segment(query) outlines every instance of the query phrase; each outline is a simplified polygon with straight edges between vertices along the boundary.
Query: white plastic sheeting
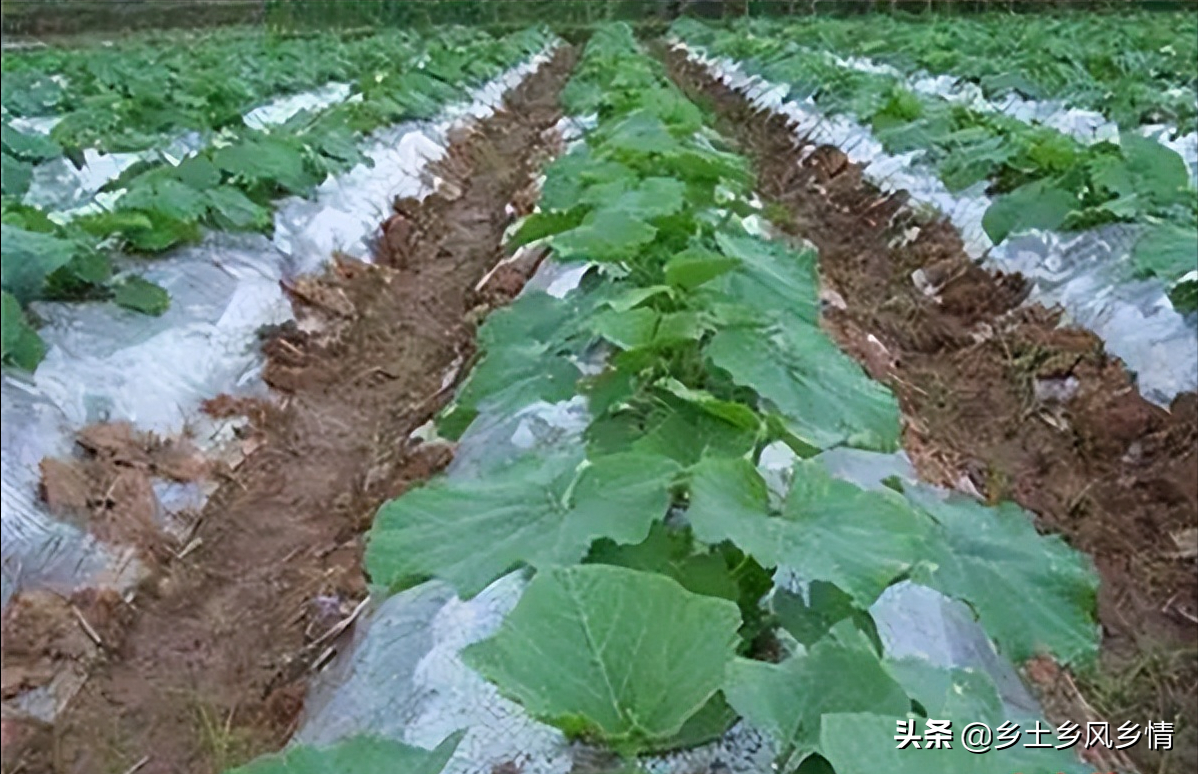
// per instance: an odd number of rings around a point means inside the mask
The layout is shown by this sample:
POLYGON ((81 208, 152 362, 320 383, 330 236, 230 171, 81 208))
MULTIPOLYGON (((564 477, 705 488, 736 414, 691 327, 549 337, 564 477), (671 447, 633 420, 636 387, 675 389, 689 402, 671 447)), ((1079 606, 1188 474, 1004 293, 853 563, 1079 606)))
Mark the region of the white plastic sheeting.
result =
POLYGON ((788 99, 789 87, 746 74, 733 60, 709 57, 697 48, 675 41, 692 60, 699 62, 730 87, 743 93, 758 106, 793 118, 797 133, 819 143, 838 146, 853 162, 863 164, 865 176, 884 191, 907 191, 914 201, 942 212, 959 229, 969 255, 1000 271, 1022 271, 1034 285, 1029 301, 1061 306, 1071 322, 1089 328, 1104 341, 1107 351, 1121 358, 1137 376, 1139 389, 1146 399, 1167 407, 1178 393, 1198 389, 1198 328, 1192 316, 1180 315, 1169 301, 1165 284, 1158 279, 1133 280, 1130 254, 1135 242, 1136 226, 1111 226, 1074 234, 1035 231, 1014 235, 995 247, 982 229, 982 217, 992 201, 984 192, 985 182, 955 194, 947 190, 934 171, 919 163, 920 151, 896 155, 888 154, 869 129, 844 115, 825 115, 811 99, 788 99))
MULTIPOLYGON (((198 408, 201 401, 222 393, 251 394, 265 391, 259 377, 262 362, 254 339, 259 328, 291 319, 290 308, 279 287, 279 280, 318 271, 336 247, 368 259, 368 242, 394 197, 428 192, 421 173, 427 162, 443 153, 446 133, 456 121, 493 112, 505 91, 549 59, 544 52, 473 92, 469 104, 452 106, 437 123, 404 124, 375 133, 366 151, 374 166, 361 165, 339 177, 330 177, 310 199, 291 198, 278 203, 273 240, 261 235, 209 233, 200 244, 179 249, 152 263, 139 263, 142 275, 170 291, 172 305, 162 317, 148 317, 108 305, 40 303, 34 309, 48 323, 39 331, 49 350, 33 378, 5 370, 0 388, 0 451, 3 605, 19 585, 69 590, 86 585, 124 586, 138 574, 135 561, 97 544, 84 530, 47 515, 37 496, 38 464, 44 456, 62 456, 71 452, 73 433, 91 421, 131 421, 138 429, 166 434, 178 433, 190 422, 201 444, 219 442, 222 426, 207 425, 198 408)), ((163 486, 161 498, 186 497, 191 508, 202 503, 202 496, 163 486)))
MULTIPOLYGON (((205 140, 200 132, 190 131, 175 137, 164 148, 133 152, 103 153, 93 149, 84 149, 82 168, 76 168, 70 160, 61 157, 35 167, 29 189, 24 198, 25 203, 59 213, 70 214, 91 204, 102 187, 139 161, 164 157, 177 160, 193 155, 205 146, 205 140)), ((351 87, 347 84, 333 82, 310 91, 275 98, 249 111, 243 118, 246 125, 255 129, 263 129, 286 122, 303 110, 319 111, 349 98, 351 87)), ((48 134, 63 117, 52 116, 13 120, 13 126, 20 130, 48 134)))
MULTIPOLYGON (((942 98, 978 111, 1001 113, 1025 123, 1042 125, 1067 135, 1085 144, 1118 140, 1119 127, 1099 112, 1070 106, 1058 100, 1031 100, 1013 92, 996 101, 988 98, 978 84, 946 74, 932 75, 924 71, 908 75, 897 68, 862 57, 840 57, 831 52, 823 52, 827 59, 838 66, 862 72, 883 75, 898 79, 910 90, 917 93, 942 98)), ((1178 153, 1184 160, 1193 180, 1198 181, 1198 130, 1183 134, 1178 128, 1165 125, 1143 125, 1137 130, 1141 135, 1153 139, 1178 153)))
POLYGON ((246 113, 243 118, 245 125, 251 128, 260 130, 284 123, 303 111, 317 112, 348 99, 353 88, 347 83, 331 82, 313 90, 277 97, 246 113))

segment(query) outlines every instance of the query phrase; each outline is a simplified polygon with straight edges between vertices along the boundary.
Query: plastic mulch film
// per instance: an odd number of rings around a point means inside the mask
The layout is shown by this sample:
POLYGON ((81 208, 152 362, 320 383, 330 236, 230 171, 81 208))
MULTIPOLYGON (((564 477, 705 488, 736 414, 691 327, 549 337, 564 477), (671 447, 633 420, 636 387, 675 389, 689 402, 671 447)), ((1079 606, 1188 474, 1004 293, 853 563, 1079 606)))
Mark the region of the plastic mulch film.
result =
MULTIPOLYGON (((1031 100, 1013 92, 996 100, 988 98, 977 84, 947 74, 937 75, 921 72, 907 75, 897 68, 862 57, 841 57, 825 51, 826 58, 840 67, 897 78, 912 92, 942 98, 980 112, 994 112, 1003 114, 1025 123, 1048 127, 1087 144, 1118 139, 1119 127, 1099 112, 1070 106, 1058 100, 1031 100)), ((1137 132, 1175 151, 1182 157, 1193 180, 1198 184, 1198 130, 1184 134, 1176 127, 1160 124, 1138 126, 1137 132)))
MULTIPOLYGON (((328 179, 309 199, 291 198, 278 202, 273 240, 260 234, 208 233, 200 244, 178 249, 153 262, 138 264, 143 276, 168 290, 173 301, 166 314, 153 318, 103 304, 37 303, 34 310, 48 323, 39 331, 49 350, 33 377, 5 370, 0 388, 3 498, 1 510, 3 605, 18 587, 45 587, 66 592, 86 584, 126 588, 140 572, 128 555, 100 545, 83 530, 49 516, 38 497, 39 462, 45 457, 70 455, 74 433, 91 422, 127 420, 140 430, 173 435, 189 424, 201 445, 214 448, 230 435, 231 424, 207 421, 198 409, 201 401, 225 392, 235 395, 266 394, 259 375, 263 362, 254 341, 260 328, 293 318, 278 282, 321 269, 335 247, 369 260, 369 242, 395 196, 420 195, 432 190, 421 175, 427 162, 443 154, 446 134, 457 121, 494 111, 506 91, 548 60, 546 51, 471 93, 471 103, 448 108, 439 122, 402 124, 373 134, 365 153, 375 162, 328 179)), ((158 486, 161 514, 202 505, 207 493, 193 486, 158 486)))
POLYGON ((1076 233, 1030 231, 1010 237, 995 247, 982 229, 982 217, 992 201, 984 192, 984 182, 956 194, 949 192, 934 171, 919 163, 920 151, 889 155, 868 128, 843 115, 824 115, 812 100, 788 100, 789 87, 746 74, 734 61, 709 57, 696 48, 674 41, 693 60, 699 62, 730 87, 744 93, 756 106, 786 115, 796 121, 796 134, 842 149, 853 162, 863 164, 865 177, 884 191, 906 190, 917 204, 937 209, 959 229, 968 255, 1004 272, 1021 272, 1034 284, 1028 303, 1059 304, 1066 312, 1067 321, 1090 329, 1104 341, 1106 350, 1122 359, 1135 377, 1144 398, 1167 408, 1177 394, 1198 389, 1198 329, 1193 316, 1177 313, 1167 295, 1167 285, 1158 279, 1136 279, 1132 276, 1131 253, 1138 231, 1135 225, 1114 225, 1076 233))
MULTIPOLYGON (((200 132, 190 131, 173 138, 162 148, 137 152, 103 153, 90 148, 83 151, 83 166, 78 168, 64 156, 34 167, 29 191, 24 196, 25 203, 59 213, 69 214, 91 205, 102 187, 139 161, 160 158, 180 160, 196 153, 205 146, 206 142, 200 132)), ((319 111, 348 99, 352 90, 348 84, 332 82, 316 89, 275 98, 247 112, 243 118, 245 125, 255 130, 285 123, 303 110, 319 111)), ((12 125, 19 130, 47 133, 61 120, 61 116, 13 120, 12 125)))

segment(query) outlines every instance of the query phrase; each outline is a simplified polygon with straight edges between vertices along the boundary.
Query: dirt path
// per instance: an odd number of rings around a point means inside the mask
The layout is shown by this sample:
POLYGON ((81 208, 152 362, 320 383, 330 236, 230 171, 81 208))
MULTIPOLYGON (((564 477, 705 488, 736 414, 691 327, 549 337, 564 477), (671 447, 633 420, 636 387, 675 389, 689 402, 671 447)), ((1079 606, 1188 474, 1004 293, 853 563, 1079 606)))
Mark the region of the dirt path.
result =
POLYGON ((250 416, 243 461, 233 470, 211 472, 170 462, 196 460, 190 447, 137 437, 126 428, 90 429, 86 460, 43 466, 46 500, 87 520, 108 539, 136 540, 153 571, 131 600, 88 592, 67 600, 48 594, 23 594, 12 604, 4 621, 4 772, 92 774, 209 774, 283 744, 294 730, 306 693, 307 675, 329 659, 340 629, 366 595, 361 538, 382 501, 429 477, 448 462, 452 449, 411 441, 408 436, 450 400, 456 377, 472 355, 475 325, 487 307, 510 300, 534 266, 509 267, 474 289, 504 255, 501 235, 514 218, 532 210, 535 174, 560 143, 553 127, 560 118, 557 97, 574 63, 574 51, 564 50, 508 95, 505 108, 455 138, 433 172, 445 182, 424 202, 401 201, 384 227, 375 266, 343 259, 322 276, 302 279, 287 289, 299 321, 268 339, 265 379, 283 399, 267 405, 216 398, 208 412, 250 416), (183 539, 148 533, 144 502, 152 477, 181 479, 211 474, 224 480, 183 539), (53 726, 21 720, 13 711, 18 694, 66 680, 74 697, 53 726))
POLYGON ((837 149, 798 142, 785 118, 757 111, 746 101, 675 50, 665 57, 682 87, 713 105, 729 132, 758 163, 758 192, 785 213, 778 226, 817 245, 824 284, 837 293, 824 322, 837 341, 898 394, 905 419, 904 443, 921 476, 934 483, 974 491, 991 502, 1010 498, 1037 514, 1042 531, 1061 533, 1077 548, 1093 556, 1101 576, 1099 614, 1104 633, 1100 670, 1077 679, 1043 661, 1028 666, 1028 674, 1042 691, 1051 720, 1085 722, 1097 714, 1115 724, 1164 720, 1177 723, 1173 752, 1161 755, 1141 743, 1130 751, 1144 772, 1191 771, 1198 754, 1198 575, 1186 545, 1198 523, 1198 402, 1193 394, 1180 395, 1168 412, 1142 400, 1120 361, 1105 354, 1100 340, 1086 330, 1057 327, 1058 316, 1043 308, 1018 306, 1027 293, 1022 277, 991 274, 970 261, 954 228, 945 222, 918 222, 898 197, 887 197, 863 179, 862 170, 837 149), (919 227, 913 240, 903 236, 911 227, 919 227), (912 278, 920 269, 922 290, 912 278))

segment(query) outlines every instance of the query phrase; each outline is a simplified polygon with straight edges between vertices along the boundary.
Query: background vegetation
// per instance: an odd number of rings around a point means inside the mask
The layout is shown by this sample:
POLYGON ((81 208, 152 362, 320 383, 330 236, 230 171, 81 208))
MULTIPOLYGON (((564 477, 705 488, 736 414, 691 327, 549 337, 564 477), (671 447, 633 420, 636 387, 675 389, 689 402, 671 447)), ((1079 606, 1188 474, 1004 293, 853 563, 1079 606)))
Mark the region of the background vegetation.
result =
POLYGON ((703 17, 780 14, 951 11, 966 13, 1001 8, 1022 11, 1069 7, 1095 10, 1132 5, 1163 8, 1198 7, 1198 0, 1 0, 5 45, 39 37, 163 28, 185 28, 243 24, 295 29, 389 25, 418 26, 452 23, 476 24, 491 27, 517 27, 546 22, 565 30, 609 20, 621 20, 654 26, 681 13, 703 17))

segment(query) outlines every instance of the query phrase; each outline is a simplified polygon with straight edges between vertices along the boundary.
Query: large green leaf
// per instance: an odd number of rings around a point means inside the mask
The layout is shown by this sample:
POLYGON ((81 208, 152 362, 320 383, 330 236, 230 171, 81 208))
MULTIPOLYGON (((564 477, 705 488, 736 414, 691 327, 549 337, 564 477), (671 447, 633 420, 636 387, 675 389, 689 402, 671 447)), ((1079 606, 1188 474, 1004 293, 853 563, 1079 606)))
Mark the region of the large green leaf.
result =
POLYGON ((453 755, 465 733, 460 731, 447 738, 432 751, 407 745, 391 740, 365 736, 353 737, 326 747, 296 745, 282 752, 263 756, 247 764, 228 771, 227 774, 439 774, 453 755))
POLYGON ((597 541, 587 559, 589 563, 615 565, 671 577, 690 592, 736 601, 739 596, 739 588, 722 554, 709 550, 698 553, 689 531, 670 528, 659 522, 653 524, 648 537, 642 543, 621 545, 606 539, 597 541))
POLYGON ((690 480, 691 501, 686 515, 698 539, 712 544, 730 540, 765 566, 794 567, 807 579, 827 581, 846 591, 860 608, 868 608, 886 587, 911 570, 926 557, 933 522, 894 493, 865 491, 850 483, 834 479, 815 462, 797 464, 792 488, 781 514, 771 514, 765 483, 751 463, 743 459, 706 459, 694 467, 690 480))
POLYGON ((1133 184, 1134 192, 1150 200, 1158 206, 1166 207, 1173 204, 1186 205, 1195 193, 1189 184, 1189 175, 1182 157, 1175 151, 1154 140, 1143 137, 1133 132, 1125 132, 1120 135, 1120 143, 1133 184))
POLYGON ((684 202, 685 185, 682 181, 671 178, 659 177, 649 177, 640 181, 636 187, 621 194, 607 205, 613 208, 625 210, 645 219, 651 219, 672 214, 682 209, 684 202))
POLYGON ((143 179, 136 179, 130 183, 128 192, 119 200, 119 207, 122 209, 160 212, 170 218, 183 221, 198 221, 206 213, 207 205, 204 195, 200 192, 177 180, 166 178, 155 179, 150 174, 143 179))
POLYGON ((5 122, 0 128, 0 150, 18 159, 29 162, 40 162, 55 158, 61 155, 62 150, 57 144, 47 137, 36 134, 29 134, 21 132, 5 122))
POLYGON ((763 329, 731 328, 717 332, 706 347, 706 354, 714 365, 728 372, 736 383, 753 389, 780 413, 788 430, 803 442, 818 449, 844 445, 883 451, 894 451, 898 446, 900 427, 898 402, 888 388, 868 377, 857 363, 839 349, 819 328, 796 320, 791 324, 763 329))
POLYGON ((639 249, 654 240, 657 230, 638 216, 623 209, 607 208, 591 213, 577 228, 556 235, 552 240, 553 247, 563 260, 577 259, 599 261, 617 261, 629 259, 636 255, 639 249))
POLYGON ((256 182, 271 183, 291 193, 303 194, 320 180, 305 168, 303 155, 299 149, 284 140, 271 137, 261 137, 244 141, 215 151, 211 159, 217 168, 232 175, 256 182))
POLYGON ((1005 655, 1017 664, 1046 651, 1064 663, 1086 662, 1097 653, 1098 631, 1095 620, 1098 577, 1089 558, 1066 545, 1059 536, 1039 536, 1028 513, 1009 501, 990 508, 968 497, 955 496, 942 500, 931 493, 911 492, 907 493, 939 523, 943 537, 931 545, 928 560, 916 569, 912 579, 967 602, 976 612, 984 629, 1005 655))
POLYGON ((543 570, 533 580, 494 638, 467 647, 462 658, 535 716, 570 733, 597 739, 626 754, 653 748, 680 733, 687 720, 706 707, 720 689, 726 667, 735 654, 740 616, 737 606, 730 601, 690 593, 669 577, 612 566, 587 565, 543 570))
POLYGON ((158 253, 182 243, 198 241, 201 234, 198 222, 177 218, 157 210, 145 211, 119 208, 115 211, 92 214, 78 218, 75 222, 86 232, 103 238, 118 235, 126 241, 128 250, 147 253, 158 253))
POLYGON ((1198 270, 1198 228, 1170 223, 1162 223, 1152 227, 1137 240, 1132 256, 1137 274, 1142 275, 1158 276, 1168 280, 1173 280, 1189 272, 1198 270))
POLYGON ((0 360, 28 371, 33 371, 45 356, 45 345, 26 318, 18 300, 8 292, 0 292, 0 342, 0 360))
POLYGON ((984 213, 982 226, 993 243, 1001 243, 1009 234, 1033 229, 1052 230, 1061 227, 1069 214, 1081 205, 1075 194, 1043 181, 1034 181, 996 199, 984 213))
POLYGON ((481 479, 457 481, 438 479, 381 507, 367 545, 366 566, 374 582, 390 584, 412 577, 435 576, 452 582, 463 597, 472 597, 505 572, 523 563, 538 567, 580 561, 593 541, 604 536, 621 543, 639 543, 647 537, 652 524, 664 517, 671 500, 670 488, 680 466, 665 457, 635 453, 617 454, 584 462, 581 453, 564 454, 545 459, 530 454, 504 469, 492 470, 481 479))
POLYGON ((818 283, 818 257, 814 250, 791 250, 783 244, 747 235, 734 235, 720 231, 717 235, 717 241, 724 255, 739 261, 737 269, 721 278, 715 286, 720 288, 731 298, 752 307, 760 312, 778 315, 787 320, 795 318, 814 325, 819 318, 818 283))
POLYGON ((523 292, 511 305, 490 314, 479 330, 478 337, 483 356, 460 391, 453 407, 441 424, 442 432, 458 435, 476 417, 480 404, 485 403, 495 412, 510 413, 537 401, 558 402, 572 397, 581 372, 570 358, 569 334, 574 327, 570 324, 579 313, 579 305, 569 300, 560 300, 540 291, 523 292))
POLYGON ((9 292, 22 304, 40 297, 47 277, 70 262, 76 249, 73 243, 47 234, 25 230, 5 223, 0 225, 0 248, 3 258, 0 274, 3 290, 9 292))
POLYGON ((739 261, 713 251, 693 247, 673 256, 666 265, 664 271, 665 281, 672 286, 690 290, 702 285, 734 269, 739 265, 739 261))
POLYGON ((603 139, 606 146, 638 154, 667 153, 678 150, 679 145, 660 118, 645 109, 630 114, 614 126, 603 139))
POLYGON ((724 689, 731 705, 752 724, 771 734, 783 749, 792 749, 801 756, 820 749, 822 717, 828 714, 861 711, 889 713, 894 717, 903 718, 912 706, 907 693, 888 673, 869 639, 847 622, 843 622, 803 654, 793 656, 778 665, 738 658, 728 666, 724 689))
POLYGON ((170 298, 166 290, 156 284, 136 276, 126 278, 113 288, 114 293, 113 300, 119 306, 150 315, 158 316, 164 313, 169 308, 170 298))
POLYGON ((696 392, 694 398, 686 397, 686 392, 664 390, 653 392, 649 397, 629 404, 611 408, 608 413, 592 422, 587 432, 590 448, 596 453, 615 453, 629 448, 652 455, 664 455, 684 465, 692 465, 705 456, 720 457, 742 457, 752 451, 760 436, 760 421, 749 421, 749 415, 732 408, 739 405, 702 397, 696 392))
POLYGON ((886 670, 930 718, 949 719, 963 723, 984 722, 994 727, 1006 720, 1004 707, 995 685, 987 674, 972 669, 939 667, 921 659, 906 658, 897 660, 887 660, 884 665, 886 670))
POLYGON ((873 619, 865 610, 855 604, 852 596, 827 581, 816 580, 809 583, 805 594, 794 593, 781 588, 776 589, 771 599, 771 606, 779 624, 802 645, 809 646, 823 638, 832 627, 846 619, 851 620, 857 628, 866 633, 881 651, 881 643, 873 619))
POLYGON ((0 194, 7 196, 21 197, 29 190, 34 166, 28 162, 19 160, 3 152, 0 156, 0 194))
POLYGON ((211 217, 219 227, 237 230, 246 229, 267 230, 271 224, 271 211, 256 203, 235 187, 225 185, 211 188, 204 191, 205 202, 211 217))

